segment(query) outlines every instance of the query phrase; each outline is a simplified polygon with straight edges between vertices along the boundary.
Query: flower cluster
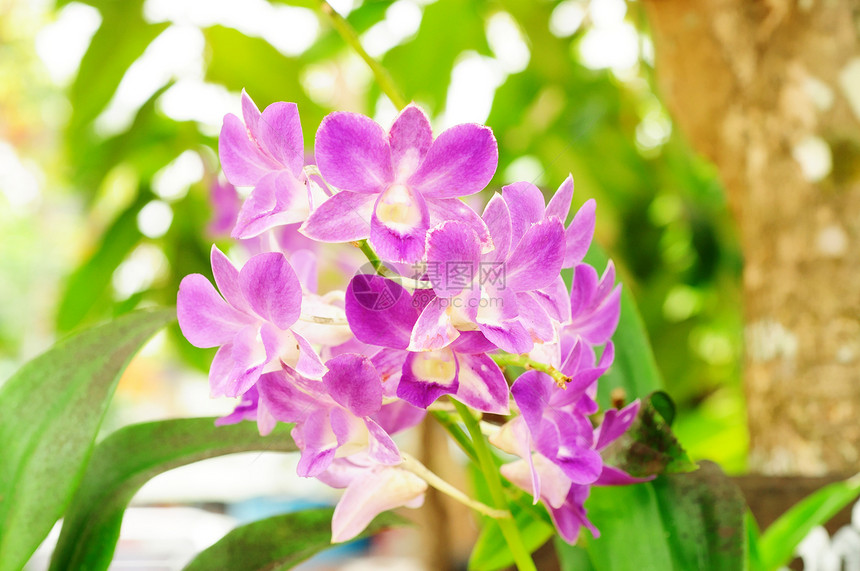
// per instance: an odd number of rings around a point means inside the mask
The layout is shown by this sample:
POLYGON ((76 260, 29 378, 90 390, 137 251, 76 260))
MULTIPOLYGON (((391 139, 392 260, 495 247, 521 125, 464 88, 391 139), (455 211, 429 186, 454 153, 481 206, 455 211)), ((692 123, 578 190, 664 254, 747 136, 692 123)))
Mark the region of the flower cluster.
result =
POLYGON ((566 226, 573 194, 572 177, 564 181, 547 205, 538 187, 526 182, 514 182, 492 197, 480 215, 459 198, 483 191, 497 170, 498 148, 490 128, 472 124, 457 125, 434 137, 426 114, 413 104, 400 113, 388 131, 364 115, 336 111, 324 119, 316 134, 312 162, 306 157, 298 111, 293 103, 274 103, 262 112, 242 93, 242 118, 226 115, 218 144, 223 171, 230 184, 252 189, 242 204, 230 185, 219 184, 215 197, 219 229, 230 226, 247 260, 239 267, 213 245, 210 259, 216 287, 199 273, 183 278, 178 295, 178 319, 184 335, 196 347, 218 347, 209 374, 212 396, 238 397, 241 403, 220 424, 254 420, 265 435, 279 422, 293 423, 292 435, 301 452, 297 473, 345 490, 333 518, 333 542, 356 536, 378 512, 396 507, 420 505, 428 485, 438 485, 438 479, 399 449, 392 436, 423 421, 428 409, 445 407, 450 397, 478 412, 508 417, 489 441, 519 459, 503 466, 501 474, 546 505, 562 537, 573 543, 583 524, 597 533, 586 517, 583 503, 591 486, 632 482, 632 477, 604 463, 600 451, 630 427, 639 403, 606 412, 597 427, 596 382, 612 363, 614 352, 610 339, 618 321, 620 292, 611 263, 601 277, 583 259, 593 237, 595 201, 587 201, 566 226), (325 258, 319 243, 360 244, 374 270, 363 272, 346 256, 335 261, 325 258), (326 261, 351 278, 343 290, 318 292, 318 268, 326 261), (534 366, 510 383, 499 364, 514 355, 534 366), (561 269, 572 268, 572 287, 565 286, 561 269))

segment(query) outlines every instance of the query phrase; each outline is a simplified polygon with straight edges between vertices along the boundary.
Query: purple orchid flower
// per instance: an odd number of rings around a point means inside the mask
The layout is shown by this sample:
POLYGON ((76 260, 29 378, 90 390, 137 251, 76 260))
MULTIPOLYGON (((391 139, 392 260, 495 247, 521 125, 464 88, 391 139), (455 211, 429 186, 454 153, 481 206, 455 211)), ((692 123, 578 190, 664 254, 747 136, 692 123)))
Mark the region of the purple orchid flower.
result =
POLYGON ((382 258, 391 261, 414 262, 423 258, 427 230, 445 220, 457 220, 473 228, 485 249, 490 247, 489 237, 479 216, 457 198, 479 192, 489 182, 496 170, 498 158, 497 143, 490 129, 476 124, 461 124, 446 130, 434 140, 428 118, 418 106, 410 105, 400 113, 387 134, 382 127, 364 115, 344 112, 332 113, 324 119, 316 135, 315 154, 319 169, 327 183, 342 190, 317 207, 301 230, 310 237, 323 242, 346 242, 369 238, 372 246, 382 258))
POLYGON ((194 346, 204 348, 219 347, 210 369, 209 377, 212 396, 238 396, 247 392, 265 372, 287 366, 295 369, 305 376, 320 378, 326 370, 309 342, 292 328, 299 318, 302 304, 302 291, 298 278, 284 255, 278 252, 254 255, 239 271, 220 250, 213 246, 211 256, 214 277, 223 298, 206 278, 199 274, 188 275, 181 281, 177 303, 178 322, 184 335, 194 346))
POLYGON ((357 339, 363 343, 384 347, 371 358, 384 380, 386 394, 400 398, 411 404, 424 409, 442 395, 449 394, 476 410, 500 414, 508 414, 509 390, 502 371, 486 353, 497 348, 478 332, 468 332, 447 347, 427 352, 411 352, 406 350, 423 305, 429 301, 420 290, 412 294, 395 282, 380 276, 359 274, 353 278, 346 291, 345 306, 347 320, 357 339))
POLYGON ((553 340, 555 333, 550 316, 532 293, 542 289, 556 287, 565 251, 564 229, 558 217, 550 217, 533 223, 514 241, 511 211, 518 209, 516 203, 512 206, 496 194, 487 205, 483 217, 489 229, 495 249, 482 255, 479 240, 472 228, 460 222, 446 222, 432 229, 427 235, 427 260, 429 277, 437 296, 423 311, 413 331, 409 348, 416 351, 437 350, 447 346, 464 331, 478 330, 500 349, 513 353, 526 353, 532 349, 535 338, 544 341, 553 340))
MULTIPOLYGON (((588 519, 584 505, 592 486, 623 485, 647 481, 654 477, 635 478, 617 468, 607 465, 600 459, 597 474, 591 482, 583 483, 571 479, 568 471, 557 462, 532 449, 533 445, 529 427, 522 417, 517 417, 490 439, 497 446, 522 458, 501 467, 501 472, 509 481, 533 494, 535 500, 544 502, 557 529, 564 540, 571 544, 575 543, 581 528, 586 526, 595 537, 599 537, 599 532, 588 519)), ((603 423, 592 431, 593 453, 598 454, 629 429, 638 412, 640 403, 636 401, 621 410, 612 409, 606 412, 603 423)))
POLYGON ((242 96, 242 111, 244 122, 232 114, 227 114, 224 119, 219 139, 219 155, 225 175, 233 185, 254 187, 238 214, 237 223, 231 235, 235 238, 251 238, 276 226, 305 221, 314 203, 322 199, 322 190, 303 174, 304 152, 302 129, 296 104, 282 102, 274 103, 261 112, 243 89, 242 96))
POLYGON ((291 434, 302 453, 297 469, 298 474, 303 477, 316 476, 328 468, 334 459, 365 451, 375 462, 385 465, 395 465, 401 462, 400 453, 388 433, 371 417, 381 411, 383 404, 383 391, 380 376, 368 358, 357 354, 343 354, 326 362, 328 370, 321 381, 313 381, 302 377, 294 371, 284 369, 263 375, 259 382, 260 398, 277 421, 297 423, 291 434))

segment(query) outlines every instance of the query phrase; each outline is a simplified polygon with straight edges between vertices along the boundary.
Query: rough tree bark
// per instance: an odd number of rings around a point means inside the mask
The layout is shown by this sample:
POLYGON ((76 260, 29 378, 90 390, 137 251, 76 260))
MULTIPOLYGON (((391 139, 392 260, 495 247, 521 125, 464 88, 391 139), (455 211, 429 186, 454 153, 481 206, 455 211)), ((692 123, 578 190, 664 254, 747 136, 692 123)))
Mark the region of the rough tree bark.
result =
POLYGON ((860 458, 860 175, 860 1, 842 0, 647 0, 646 6, 655 44, 657 74, 662 95, 680 128, 695 148, 716 163, 728 193, 729 205, 738 222, 745 261, 744 278, 746 357, 745 376, 751 443, 750 468, 768 473, 817 475, 827 472, 857 471, 860 458))

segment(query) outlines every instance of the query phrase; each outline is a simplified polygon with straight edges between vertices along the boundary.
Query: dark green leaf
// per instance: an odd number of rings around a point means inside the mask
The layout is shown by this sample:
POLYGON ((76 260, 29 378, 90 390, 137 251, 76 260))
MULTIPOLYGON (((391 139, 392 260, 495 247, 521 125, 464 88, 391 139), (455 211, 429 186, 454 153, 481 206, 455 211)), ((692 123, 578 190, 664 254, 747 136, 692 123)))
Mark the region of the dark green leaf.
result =
POLYGON ((590 559, 587 551, 580 546, 568 544, 558 536, 556 536, 554 543, 559 560, 561 571, 596 571, 590 559))
POLYGON ((296 447, 289 435, 289 427, 279 426, 277 431, 268 437, 260 437, 255 423, 242 423, 217 428, 212 417, 160 421, 127 426, 112 434, 97 446, 85 473, 80 487, 66 513, 61 534, 52 558, 51 569, 108 569, 119 533, 124 511, 132 497, 143 484, 162 472, 204 459, 242 451, 295 451, 296 447))
POLYGON ((121 374, 133 355, 151 335, 175 317, 174 309, 131 313, 108 324, 92 328, 59 343, 47 352, 26 364, 0 388, 0 441, 3 447, 3 459, 0 466, 0 570, 17 570, 21 568, 64 511, 79 483, 105 411, 121 374))
MULTIPOLYGON (((651 397, 643 400, 638 414, 629 430, 604 450, 603 455, 606 463, 620 468, 631 475, 642 477, 655 474, 684 472, 694 470, 696 465, 689 457, 672 432, 669 425, 654 405, 653 401, 651 397)), ((657 402, 663 407, 672 402, 665 393, 656 393, 658 397, 657 402)))
MULTIPOLYGON (((198 555, 184 570, 189 571, 209 571, 219 569, 228 569, 232 571, 270 571, 290 569, 302 561, 331 546, 331 523, 333 508, 320 508, 276 516, 242 526, 230 532, 218 542, 198 555)), ((371 536, 387 528, 404 524, 406 520, 390 512, 385 512, 377 517, 358 538, 371 536)))
POLYGON ((789 563, 797 546, 813 527, 824 524, 860 495, 860 475, 847 480, 827 485, 796 504, 767 528, 761 536, 757 546, 760 558, 765 570, 775 570, 789 563))
POLYGON ((649 400, 651 405, 655 410, 665 421, 670 427, 674 421, 676 413, 676 408, 674 402, 668 394, 662 391, 656 391, 649 396, 649 400))
MULTIPOLYGON (((714 464, 705 462, 696 472, 660 476, 652 482, 630 486, 594 488, 586 505, 589 517, 602 534, 596 540, 584 531, 579 541, 587 551, 595 569, 610 569, 614 571, 639 571, 643 570, 678 571, 701 570, 718 571, 737 571, 744 569, 747 534, 745 523, 746 507, 740 490, 714 464)), ((559 542, 557 546, 564 561, 567 547, 559 542)))

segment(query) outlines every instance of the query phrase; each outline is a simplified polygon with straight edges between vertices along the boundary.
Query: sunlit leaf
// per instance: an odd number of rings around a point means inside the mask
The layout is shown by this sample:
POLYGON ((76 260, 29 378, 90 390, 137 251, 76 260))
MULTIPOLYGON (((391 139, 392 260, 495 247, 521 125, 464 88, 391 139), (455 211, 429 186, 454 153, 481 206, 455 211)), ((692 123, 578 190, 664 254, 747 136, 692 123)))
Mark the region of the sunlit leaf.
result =
MULTIPOLYGON (((184 571, 208 571, 216 569, 229 569, 233 571, 270 571, 291 569, 300 562, 331 546, 331 523, 333 508, 321 508, 296 512, 272 517, 239 527, 200 554, 186 567, 184 571)), ((405 520, 389 511, 377 516, 358 538, 368 537, 388 528, 405 524, 405 520)))
POLYGON ((247 422, 216 428, 213 417, 169 420, 127 426, 113 433, 96 447, 77 492, 65 515, 63 526, 51 563, 51 569, 108 569, 119 534, 124 511, 132 497, 143 484, 162 472, 203 459, 244 451, 295 451, 296 447, 288 433, 289 427, 282 425, 268 437, 260 437, 255 423, 247 422))
POLYGON ((777 569, 789 563, 797 546, 814 527, 824 524, 845 507, 860 496, 860 475, 847 480, 830 484, 815 492, 793 506, 768 527, 762 534, 757 545, 758 554, 764 568, 769 571, 777 569))
POLYGON ((3 460, 0 467, 0 570, 19 570, 44 538, 69 503, 82 475, 100 424, 121 373, 140 346, 154 333, 175 317, 174 309, 132 313, 107 324, 92 328, 60 342, 47 352, 26 364, 0 388, 0 438, 3 460))

